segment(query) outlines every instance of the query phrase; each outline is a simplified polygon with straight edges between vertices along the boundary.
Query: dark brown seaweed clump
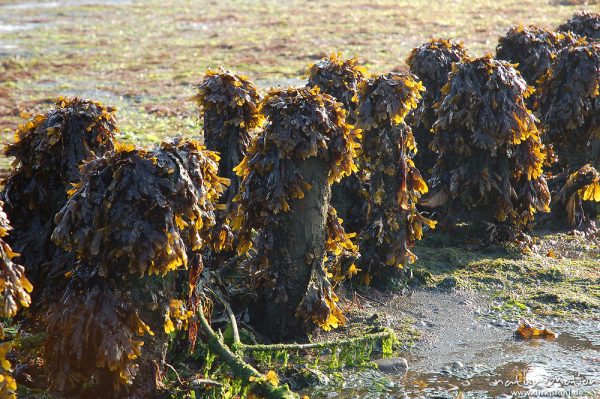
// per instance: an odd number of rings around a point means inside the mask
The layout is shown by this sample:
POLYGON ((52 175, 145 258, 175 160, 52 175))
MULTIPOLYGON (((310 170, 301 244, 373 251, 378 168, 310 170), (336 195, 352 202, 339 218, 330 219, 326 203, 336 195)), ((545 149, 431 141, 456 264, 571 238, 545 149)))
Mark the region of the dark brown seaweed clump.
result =
POLYGON ((433 137, 431 130, 436 119, 435 106, 443 97, 441 89, 447 83, 452 64, 463 60, 469 55, 461 43, 456 43, 443 39, 434 39, 413 49, 407 60, 410 72, 416 75, 426 89, 418 106, 407 118, 412 129, 419 149, 412 159, 421 172, 428 178, 436 161, 437 155, 430 148, 430 144, 433 137))
POLYGON ((322 59, 309 67, 306 72, 308 80, 307 87, 312 87, 317 86, 322 92, 330 95, 343 104, 348 113, 348 121, 352 122, 354 118, 354 114, 358 106, 358 93, 360 83, 367 79, 367 72, 365 68, 358 65, 358 61, 356 58, 342 59, 341 54, 333 54, 330 56, 322 59))
MULTIPOLYGON (((346 120, 351 124, 355 123, 355 114, 359 105, 358 100, 359 85, 367 78, 367 70, 363 67, 359 66, 357 58, 343 59, 340 54, 333 54, 322 59, 309 67, 306 72, 308 80, 307 87, 318 87, 322 93, 329 94, 342 104, 347 113, 346 120)), ((358 233, 365 226, 368 203, 368 176, 360 171, 345 178, 332 186, 332 195, 331 202, 337 213, 343 219, 346 230, 358 233)))
POLYGON ((328 264, 344 252, 340 249, 338 255, 328 256, 325 245, 333 248, 347 240, 344 236, 326 238, 328 231, 339 234, 332 215, 329 225, 326 218, 329 212, 329 185, 356 171, 355 163, 357 133, 346 122, 346 113, 333 97, 320 93, 318 88, 291 88, 286 90, 271 90, 260 105, 267 122, 263 132, 254 139, 245 158, 235 169, 242 180, 239 192, 235 199, 238 206, 232 217, 232 225, 238 232, 238 253, 250 255, 246 265, 256 287, 262 287, 261 295, 267 307, 278 307, 267 311, 265 317, 269 318, 270 334, 277 336, 299 334, 303 328, 295 326, 302 319, 309 319, 326 329, 335 327, 345 320, 336 304, 337 298, 325 271, 328 266, 323 260, 328 259, 328 264))
POLYGON ((60 302, 51 307, 48 318, 48 338, 45 349, 48 366, 55 371, 51 376, 51 387, 61 390, 79 388, 94 376, 112 380, 107 384, 100 384, 103 394, 118 395, 134 386, 134 394, 143 397, 155 388, 152 384, 156 363, 160 368, 166 352, 167 335, 177 327, 185 328, 191 325, 189 319, 199 306, 194 284, 202 264, 192 264, 187 256, 214 244, 210 242, 210 232, 215 222, 215 203, 225 189, 226 180, 217 176, 217 156, 193 141, 177 138, 150 151, 119 145, 114 152, 85 164, 81 182, 74 187, 66 204, 56 216, 56 228, 51 236, 56 244, 77 254, 78 264, 72 273, 67 290, 60 302), (190 268, 188 286, 183 289, 174 286, 178 271, 190 268))
MULTIPOLYGON (((222 70, 217 72, 208 70, 203 80, 197 87, 198 92, 195 98, 204 122, 204 144, 212 151, 216 151, 221 154, 220 175, 230 178, 235 176, 233 169, 242 159, 251 140, 251 132, 262 125, 264 117, 258 111, 260 96, 255 86, 250 82, 246 76, 232 74, 231 72, 222 70)), ((237 184, 231 186, 232 197, 237 189, 237 184)), ((225 199, 230 199, 228 195, 225 199)))
POLYGON ((593 233, 597 231, 595 223, 590 213, 594 214, 596 211, 592 206, 586 207, 587 204, 600 202, 600 173, 595 169, 588 164, 570 174, 566 172, 556 177, 557 184, 553 185, 558 187, 557 192, 553 194, 553 211, 559 216, 566 219, 567 225, 575 229, 588 233, 593 233))
POLYGON ((540 91, 537 111, 545 131, 545 138, 559 159, 552 169, 556 182, 553 186, 560 201, 555 202, 565 209, 553 209, 556 213, 566 215, 568 226, 590 232, 594 231, 593 216, 598 213, 598 207, 591 204, 581 204, 581 201, 600 202, 600 197, 596 194, 597 180, 593 177, 600 165, 600 44, 594 43, 565 48, 559 52, 552 66, 540 81, 540 91))
POLYGON ((516 64, 515 67, 522 75, 528 84, 537 88, 537 82, 548 70, 551 66, 557 52, 563 48, 577 43, 578 39, 569 33, 559 33, 532 25, 528 27, 519 26, 510 28, 506 35, 500 38, 496 50, 496 59, 503 60, 516 64))
MULTIPOLYGON (((0 201, 0 318, 7 318, 15 316, 20 309, 29 307, 31 302, 30 294, 34 288, 25 276, 25 268, 12 260, 18 256, 11 248, 5 240, 12 228, 5 213, 2 209, 3 204, 0 201)), ((12 348, 11 342, 2 342, 0 345, 0 397, 7 398, 16 399, 17 384, 11 373, 11 364, 5 357, 12 348)), ((0 339, 4 340, 4 331, 2 322, 0 322, 0 339)))
POLYGON ((548 212, 550 197, 546 181, 542 175, 547 152, 540 139, 540 134, 536 126, 536 119, 526 107, 524 101, 533 91, 516 70, 507 62, 494 60, 491 55, 480 58, 467 60, 453 65, 449 83, 441 90, 445 96, 437 111, 438 118, 433 128, 435 135, 432 146, 440 155, 434 169, 432 181, 434 196, 430 201, 444 205, 451 217, 476 222, 482 220, 505 223, 519 228, 526 227, 533 219, 537 211, 548 212))
POLYGON ((586 37, 590 40, 600 40, 600 14, 583 11, 584 12, 576 13, 568 20, 556 29, 560 32, 572 32, 577 35, 586 37))
MULTIPOLYGON (((258 109, 260 101, 260 96, 256 88, 246 76, 236 75, 222 69, 218 71, 207 71, 203 80, 197 87, 198 92, 195 99, 204 122, 204 143, 209 150, 219 153, 219 176, 225 177, 230 180, 230 184, 220 201, 227 207, 235 206, 233 199, 239 189, 239 180, 234 170, 244 157, 251 140, 251 133, 263 124, 264 119, 258 109)), ((221 254, 205 254, 205 260, 209 266, 219 267, 233 255, 234 236, 226 221, 227 209, 217 211, 217 219, 213 234, 218 244, 215 249, 221 254)))
POLYGON ((552 145, 554 150, 558 156, 558 168, 563 169, 569 169, 573 171, 591 162, 593 167, 599 168, 600 164, 600 156, 598 131, 600 127, 600 44, 588 44, 563 49, 558 53, 557 58, 551 69, 542 77, 540 84, 540 92, 537 110, 542 124, 545 129, 545 140, 552 145))
POLYGON ((363 166, 371 174, 369 203, 370 211, 367 224, 361 233, 359 241, 361 250, 360 268, 363 272, 362 279, 368 284, 373 276, 380 276, 387 265, 400 268, 414 262, 417 257, 410 251, 416 241, 422 238, 423 224, 433 228, 436 223, 421 215, 416 206, 420 197, 429 190, 426 184, 411 158, 417 148, 411 131, 404 121, 409 112, 416 108, 424 88, 413 74, 390 74, 369 78, 360 87, 360 104, 357 126, 364 129, 364 145, 361 162, 363 166))
POLYGON ((25 266, 27 277, 36 285, 34 307, 43 307, 45 301, 39 300, 39 296, 60 295, 62 285, 54 285, 63 280, 67 265, 72 264, 72 257, 60 250, 51 242, 50 237, 55 225, 54 216, 67 201, 67 193, 80 178, 79 168, 83 162, 90 161, 113 149, 114 134, 119 131, 114 116, 115 109, 91 100, 83 100, 76 98, 60 98, 49 112, 38 115, 18 127, 13 144, 6 145, 5 155, 14 157, 15 168, 6 181, 0 196, 5 204, 4 208, 14 228, 9 241, 14 250, 21 254, 19 261, 25 266))

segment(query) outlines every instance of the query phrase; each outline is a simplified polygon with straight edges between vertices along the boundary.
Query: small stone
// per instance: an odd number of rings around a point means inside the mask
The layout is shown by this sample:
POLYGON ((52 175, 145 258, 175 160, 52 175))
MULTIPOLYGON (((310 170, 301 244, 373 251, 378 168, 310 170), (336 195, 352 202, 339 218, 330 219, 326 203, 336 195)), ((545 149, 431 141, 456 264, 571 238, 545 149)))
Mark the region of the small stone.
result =
POLYGON ((447 289, 452 289, 457 287, 459 283, 456 277, 452 276, 448 276, 436 285, 438 288, 447 289))
POLYGON ((453 399, 453 397, 450 393, 444 392, 438 392, 440 393, 435 393, 431 396, 428 396, 428 398, 433 399, 453 399))
POLYGON ((327 394, 327 398, 329 399, 331 398, 335 398, 339 396, 339 393, 333 392, 331 392, 327 394))
POLYGON ((459 361, 458 361, 451 363, 451 367, 454 369, 463 369, 465 367, 464 364, 459 361))
POLYGON ((374 361, 375 364, 377 364, 379 370, 385 373, 393 373, 404 374, 408 369, 408 364, 406 359, 401 357, 393 357, 391 358, 379 359, 374 361))

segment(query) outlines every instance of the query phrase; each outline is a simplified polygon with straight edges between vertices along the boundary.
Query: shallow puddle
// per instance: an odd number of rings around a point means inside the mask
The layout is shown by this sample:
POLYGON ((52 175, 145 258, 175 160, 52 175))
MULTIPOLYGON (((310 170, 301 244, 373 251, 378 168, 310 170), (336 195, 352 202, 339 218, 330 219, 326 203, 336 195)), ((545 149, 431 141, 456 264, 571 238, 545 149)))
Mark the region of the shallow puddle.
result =
POLYGON ((5 23, 1 21, 0 22, 0 33, 8 33, 20 31, 24 31, 32 29, 35 29, 38 25, 39 24, 33 23, 23 23, 18 25, 14 24, 5 23))
POLYGON ((408 297, 400 297, 385 306, 393 312, 401 312, 417 319, 424 334, 423 340, 410 349, 399 355, 408 359, 409 369, 406 374, 385 374, 377 370, 346 370, 342 372, 343 378, 332 378, 329 384, 303 392, 314 398, 482 398, 596 398, 600 397, 600 320, 568 324, 556 322, 549 326, 559 335, 553 340, 520 340, 513 335, 518 319, 513 323, 496 323, 481 301, 462 294, 419 291, 408 297))

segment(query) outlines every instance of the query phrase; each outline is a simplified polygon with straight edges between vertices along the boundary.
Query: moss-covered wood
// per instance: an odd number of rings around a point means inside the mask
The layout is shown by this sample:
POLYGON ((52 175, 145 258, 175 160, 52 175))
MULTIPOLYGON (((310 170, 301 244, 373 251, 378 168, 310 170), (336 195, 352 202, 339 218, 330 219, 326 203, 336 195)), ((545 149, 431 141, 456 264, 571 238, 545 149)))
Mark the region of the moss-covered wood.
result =
POLYGON ((206 346, 211 352, 216 355, 218 360, 229 367, 235 378, 241 380, 244 385, 250 385, 254 394, 267 399, 297 399, 300 397, 291 391, 287 385, 279 386, 271 381, 246 362, 237 354, 230 350, 220 337, 215 333, 206 319, 202 312, 198 312, 198 317, 202 331, 205 336, 206 346))

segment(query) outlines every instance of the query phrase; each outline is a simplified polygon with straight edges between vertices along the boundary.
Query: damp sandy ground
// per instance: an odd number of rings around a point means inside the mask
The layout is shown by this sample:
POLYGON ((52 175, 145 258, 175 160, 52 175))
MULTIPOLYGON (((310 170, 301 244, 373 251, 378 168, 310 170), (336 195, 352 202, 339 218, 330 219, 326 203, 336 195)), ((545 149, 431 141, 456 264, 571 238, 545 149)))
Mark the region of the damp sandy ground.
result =
POLYGON ((600 397, 600 319, 572 320, 568 322, 558 319, 545 320, 547 325, 559 335, 553 340, 522 340, 513 336, 518 323, 500 318, 489 302, 478 294, 442 290, 412 290, 407 295, 397 296, 385 301, 385 305, 376 305, 375 310, 392 321, 405 317, 412 318, 422 333, 421 339, 412 347, 399 354, 408 360, 409 369, 406 374, 386 374, 373 369, 362 370, 350 369, 342 372, 344 379, 332 377, 329 384, 305 391, 313 398, 477 398, 557 397, 594 398, 600 397))

